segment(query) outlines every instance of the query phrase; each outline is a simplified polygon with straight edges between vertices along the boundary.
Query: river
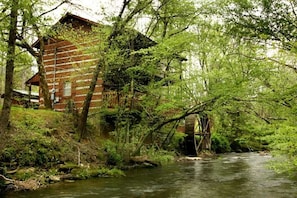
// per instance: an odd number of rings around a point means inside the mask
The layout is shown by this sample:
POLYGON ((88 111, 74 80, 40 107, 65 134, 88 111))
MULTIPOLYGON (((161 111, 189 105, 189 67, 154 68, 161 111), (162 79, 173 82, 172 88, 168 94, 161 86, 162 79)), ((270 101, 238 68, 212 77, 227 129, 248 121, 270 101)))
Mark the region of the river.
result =
POLYGON ((272 158, 269 156, 261 156, 257 153, 245 153, 237 154, 224 154, 215 159, 204 160, 188 162, 179 162, 171 165, 150 169, 137 169, 128 171, 126 177, 118 178, 99 178, 73 182, 74 183, 60 183, 52 185, 48 188, 30 192, 24 192, 1 195, 5 198, 96 198, 170 198, 233 198, 297 198, 297 180, 291 179, 286 176, 277 174, 267 168, 267 162, 272 158))

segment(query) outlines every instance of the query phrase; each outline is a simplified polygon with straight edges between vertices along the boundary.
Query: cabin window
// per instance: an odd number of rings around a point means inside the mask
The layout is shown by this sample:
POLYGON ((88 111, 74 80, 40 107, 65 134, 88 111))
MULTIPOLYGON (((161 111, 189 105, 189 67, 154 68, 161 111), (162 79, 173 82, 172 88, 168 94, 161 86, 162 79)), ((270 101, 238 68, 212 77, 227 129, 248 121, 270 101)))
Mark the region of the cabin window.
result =
POLYGON ((63 92, 64 90, 64 96, 71 96, 71 82, 68 81, 64 83, 64 87, 63 92))

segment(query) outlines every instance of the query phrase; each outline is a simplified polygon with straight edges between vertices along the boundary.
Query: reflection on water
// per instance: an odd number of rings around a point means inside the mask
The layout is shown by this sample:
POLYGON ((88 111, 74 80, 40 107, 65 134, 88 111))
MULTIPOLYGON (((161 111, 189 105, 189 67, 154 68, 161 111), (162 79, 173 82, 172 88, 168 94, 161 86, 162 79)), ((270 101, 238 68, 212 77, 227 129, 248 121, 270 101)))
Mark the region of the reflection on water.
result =
POLYGON ((152 169, 140 169, 132 170, 127 173, 127 177, 119 178, 103 178, 80 181, 72 183, 64 183, 56 184, 48 188, 30 192, 15 193, 3 196, 1 197, 10 198, 33 198, 37 197, 48 198, 90 198, 94 197, 111 198, 147 198, 151 197, 156 198, 187 198, 191 197, 200 198, 228 198, 233 197, 248 198, 261 197, 274 198, 285 197, 283 198, 297 197, 297 188, 295 188, 297 181, 290 180, 284 176, 277 175, 272 171, 265 168, 265 163, 271 158, 268 156, 260 156, 256 153, 245 153, 243 154, 229 154, 221 155, 218 159, 190 162, 184 162, 164 167, 152 169))

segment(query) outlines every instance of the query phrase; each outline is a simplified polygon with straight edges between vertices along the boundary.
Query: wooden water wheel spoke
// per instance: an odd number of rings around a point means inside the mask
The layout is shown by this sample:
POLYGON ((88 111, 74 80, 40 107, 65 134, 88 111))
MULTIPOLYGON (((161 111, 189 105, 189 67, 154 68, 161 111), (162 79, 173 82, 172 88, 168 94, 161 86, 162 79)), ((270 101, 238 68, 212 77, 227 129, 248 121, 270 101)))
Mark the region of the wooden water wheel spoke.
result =
POLYGON ((187 135, 186 140, 185 138, 186 143, 185 144, 188 156, 189 155, 197 155, 197 153, 198 147, 197 149, 198 144, 195 135, 196 134, 199 132, 199 118, 196 116, 198 115, 192 114, 194 115, 190 115, 185 118, 185 132, 187 135))
POLYGON ((199 151, 203 150, 210 149, 210 121, 207 115, 200 115, 194 114, 186 117, 185 122, 185 132, 187 135, 186 141, 186 145, 187 151, 189 155, 198 155, 199 151), (196 137, 198 135, 200 138, 199 142, 196 137))

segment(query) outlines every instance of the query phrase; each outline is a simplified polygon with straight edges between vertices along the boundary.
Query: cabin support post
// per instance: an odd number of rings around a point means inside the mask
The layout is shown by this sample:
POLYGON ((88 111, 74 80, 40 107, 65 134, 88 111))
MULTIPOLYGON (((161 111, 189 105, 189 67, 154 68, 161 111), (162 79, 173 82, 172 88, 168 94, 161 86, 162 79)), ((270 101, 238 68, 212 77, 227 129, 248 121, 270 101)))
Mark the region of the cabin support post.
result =
POLYGON ((32 87, 31 83, 27 86, 29 87, 28 98, 28 103, 31 108, 31 97, 32 87))

